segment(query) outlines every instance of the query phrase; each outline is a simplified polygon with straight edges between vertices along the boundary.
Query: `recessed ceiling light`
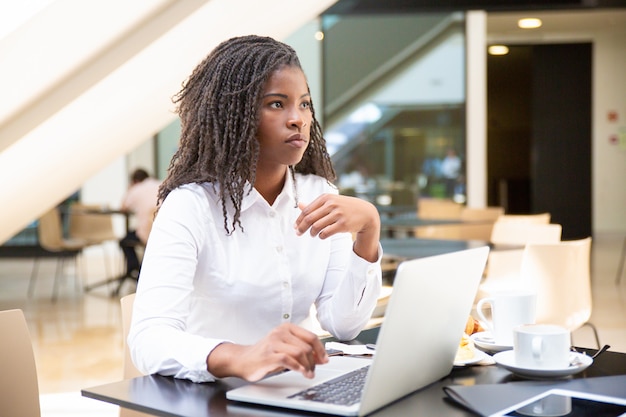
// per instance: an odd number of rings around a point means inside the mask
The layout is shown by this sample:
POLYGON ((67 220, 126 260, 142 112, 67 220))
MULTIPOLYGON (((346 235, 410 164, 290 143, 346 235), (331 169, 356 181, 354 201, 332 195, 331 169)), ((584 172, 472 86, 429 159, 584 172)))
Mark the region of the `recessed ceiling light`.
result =
POLYGON ((508 46, 502 45, 492 45, 488 47, 488 53, 491 55, 504 55, 508 54, 509 50, 508 46))
POLYGON ((519 20, 518 21, 518 27, 522 28, 523 29, 532 29, 536 28, 541 27, 542 23, 541 19, 535 18, 524 18, 519 20))
POLYGON ((324 39, 324 32, 320 31, 317 31, 314 36, 316 40, 320 41, 324 39))

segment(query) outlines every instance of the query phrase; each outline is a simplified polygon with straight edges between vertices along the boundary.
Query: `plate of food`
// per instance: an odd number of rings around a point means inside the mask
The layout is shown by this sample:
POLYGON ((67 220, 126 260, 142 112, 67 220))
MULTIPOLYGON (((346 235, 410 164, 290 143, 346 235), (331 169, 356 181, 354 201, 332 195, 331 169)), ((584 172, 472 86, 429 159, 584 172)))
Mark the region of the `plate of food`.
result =
POLYGON ((488 355, 484 352, 476 348, 470 336, 464 333, 461 339, 454 361, 454 366, 464 366, 478 363, 485 359, 488 355))

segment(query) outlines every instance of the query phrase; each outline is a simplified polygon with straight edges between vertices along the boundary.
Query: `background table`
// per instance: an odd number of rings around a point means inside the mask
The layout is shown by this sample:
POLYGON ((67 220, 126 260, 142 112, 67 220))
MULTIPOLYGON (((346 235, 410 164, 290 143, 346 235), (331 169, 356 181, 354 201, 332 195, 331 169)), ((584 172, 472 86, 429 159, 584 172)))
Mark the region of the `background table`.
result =
POLYGON ((477 240, 448 240, 432 239, 410 238, 384 238, 380 240, 383 252, 386 255, 408 259, 420 258, 424 257, 437 255, 484 246, 489 246, 489 242, 477 240))

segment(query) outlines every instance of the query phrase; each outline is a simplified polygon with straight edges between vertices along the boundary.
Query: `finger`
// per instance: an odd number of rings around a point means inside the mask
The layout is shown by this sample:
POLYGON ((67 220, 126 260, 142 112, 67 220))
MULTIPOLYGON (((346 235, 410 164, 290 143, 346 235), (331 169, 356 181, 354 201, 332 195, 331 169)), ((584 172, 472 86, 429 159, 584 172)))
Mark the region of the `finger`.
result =
POLYGON ((322 343, 317 335, 299 326, 294 325, 292 331, 296 337, 305 343, 311 348, 314 360, 316 364, 320 364, 328 362, 328 356, 324 347, 322 343))

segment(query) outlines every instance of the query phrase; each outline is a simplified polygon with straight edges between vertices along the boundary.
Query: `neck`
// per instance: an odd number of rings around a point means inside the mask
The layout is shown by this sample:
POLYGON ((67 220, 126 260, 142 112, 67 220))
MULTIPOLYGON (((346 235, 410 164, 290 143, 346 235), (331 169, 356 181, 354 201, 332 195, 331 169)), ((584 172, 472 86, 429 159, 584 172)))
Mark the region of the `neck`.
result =
POLYGON ((286 175, 288 175, 288 169, 284 167, 283 168, 274 170, 271 172, 261 172, 257 169, 257 174, 254 186, 255 188, 271 206, 272 205, 282 190, 286 180, 286 175))

